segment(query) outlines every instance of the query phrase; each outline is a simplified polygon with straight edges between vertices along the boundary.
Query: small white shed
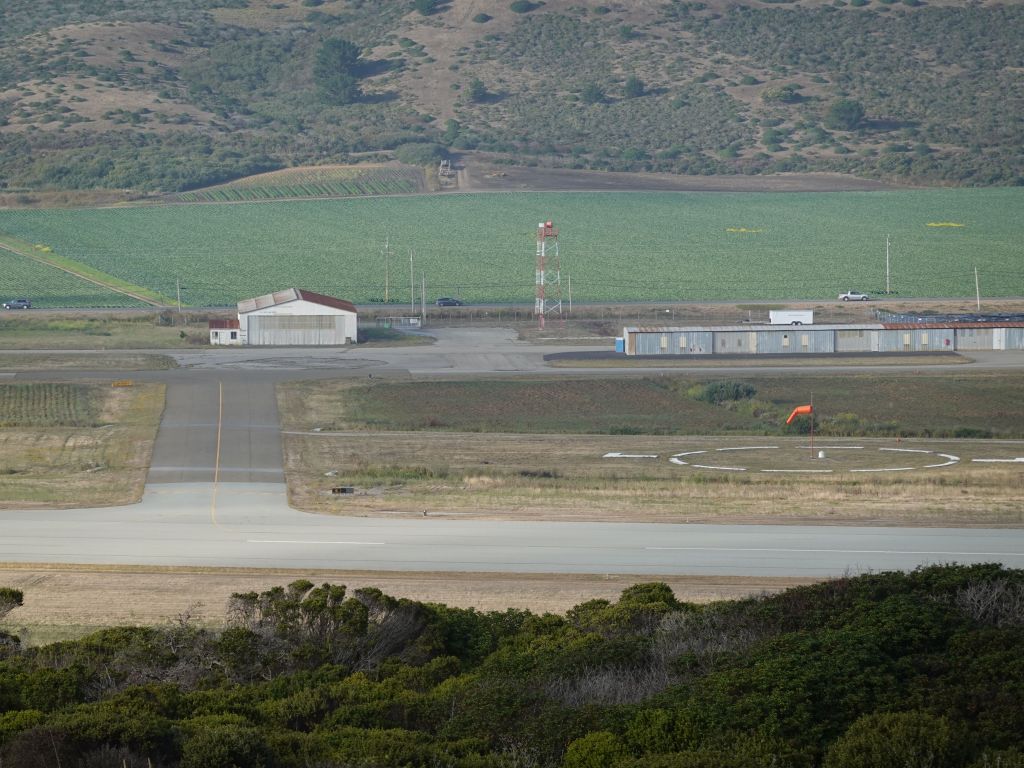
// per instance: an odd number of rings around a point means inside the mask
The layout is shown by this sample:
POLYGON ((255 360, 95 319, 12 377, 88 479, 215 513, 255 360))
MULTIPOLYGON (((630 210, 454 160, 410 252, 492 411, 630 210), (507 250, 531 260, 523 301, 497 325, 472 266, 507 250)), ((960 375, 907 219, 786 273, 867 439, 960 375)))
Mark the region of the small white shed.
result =
POLYGON ((237 319, 231 318, 229 319, 212 319, 208 321, 211 345, 241 345, 240 330, 240 325, 237 319))
POLYGON ((351 302, 301 289, 292 288, 238 302, 239 339, 242 344, 303 346, 320 345, 341 345, 355 343, 357 339, 357 309, 351 302))

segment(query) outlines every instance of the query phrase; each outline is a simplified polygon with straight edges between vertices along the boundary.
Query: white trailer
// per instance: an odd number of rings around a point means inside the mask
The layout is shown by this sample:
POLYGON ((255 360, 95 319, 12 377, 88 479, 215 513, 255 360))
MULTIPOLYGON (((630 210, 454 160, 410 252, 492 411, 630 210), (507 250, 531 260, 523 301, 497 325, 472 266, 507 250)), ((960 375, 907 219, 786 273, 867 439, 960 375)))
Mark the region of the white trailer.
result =
POLYGON ((769 310, 769 323, 772 325, 794 325, 813 324, 813 310, 769 310))

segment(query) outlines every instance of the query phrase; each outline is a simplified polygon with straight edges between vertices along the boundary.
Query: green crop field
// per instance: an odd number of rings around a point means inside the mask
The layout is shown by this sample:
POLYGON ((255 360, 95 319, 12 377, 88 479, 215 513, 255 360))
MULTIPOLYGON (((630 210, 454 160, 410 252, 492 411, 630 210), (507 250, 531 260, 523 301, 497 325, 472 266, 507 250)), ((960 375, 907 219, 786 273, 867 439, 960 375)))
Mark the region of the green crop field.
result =
POLYGON ((326 166, 277 171, 244 178, 234 182, 177 194, 177 199, 187 202, 235 202, 282 199, 366 196, 421 192, 423 172, 418 168, 326 166))
POLYGON ((0 384, 0 427, 47 426, 94 426, 99 411, 96 389, 87 385, 54 383, 37 384, 0 384))
POLYGON ((143 303, 76 277, 65 272, 20 256, 4 249, 0 250, 0 299, 5 300, 22 297, 30 298, 36 308, 72 306, 103 307, 143 307, 143 303))
MULTIPOLYGON (((834 299, 838 292, 851 289, 877 293, 885 287, 885 237, 890 234, 892 289, 902 297, 973 297, 976 266, 984 296, 1024 296, 1024 188, 826 193, 510 193, 75 210, 0 210, 0 231, 127 281, 171 296, 179 279, 187 304, 216 305, 294 285, 366 303, 383 297, 387 269, 391 300, 408 300, 411 252, 417 290, 423 274, 429 296, 455 294, 473 303, 532 301, 536 222, 551 218, 559 228, 563 284, 571 283, 573 301, 834 299), (385 238, 390 243, 390 258, 383 256, 385 238)), ((81 303, 70 294, 66 304, 81 303)))

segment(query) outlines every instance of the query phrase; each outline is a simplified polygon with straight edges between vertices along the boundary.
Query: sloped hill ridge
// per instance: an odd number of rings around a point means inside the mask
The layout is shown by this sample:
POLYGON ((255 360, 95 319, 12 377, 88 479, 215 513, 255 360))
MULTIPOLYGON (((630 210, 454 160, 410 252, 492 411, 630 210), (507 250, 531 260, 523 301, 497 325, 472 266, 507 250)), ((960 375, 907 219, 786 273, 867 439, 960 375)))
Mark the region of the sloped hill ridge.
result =
POLYGON ((1024 3, 899 0, 685 1, 551 0, 541 3, 470 0, 205 0, 16 0, 5 5, 0 51, 0 192, 99 188, 170 192, 196 188, 282 167, 387 159, 403 145, 419 144, 424 163, 446 150, 479 151, 522 165, 707 175, 830 171, 911 184, 1007 185, 1024 183, 1024 93, 1024 3), (333 40, 352 41, 361 55, 340 74, 330 57, 333 40))

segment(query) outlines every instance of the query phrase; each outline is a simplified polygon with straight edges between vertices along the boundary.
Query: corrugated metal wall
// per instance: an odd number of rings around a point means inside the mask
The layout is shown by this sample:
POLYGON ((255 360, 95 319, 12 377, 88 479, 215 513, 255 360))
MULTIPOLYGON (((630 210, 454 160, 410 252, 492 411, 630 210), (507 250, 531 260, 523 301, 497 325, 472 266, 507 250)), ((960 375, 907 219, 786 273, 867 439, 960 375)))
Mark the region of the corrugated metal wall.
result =
POLYGON ((687 355, 712 354, 712 333, 708 331, 688 331, 684 332, 672 331, 659 332, 642 331, 628 333, 627 349, 629 354, 644 355, 687 355))
POLYGON ((878 332, 868 329, 859 329, 855 330, 839 330, 835 332, 835 351, 840 352, 869 352, 873 350, 873 343, 877 337, 872 335, 878 332))
POLYGON ((993 349, 993 328, 960 328, 956 330, 956 348, 962 350, 989 350, 993 349))
POLYGON ((795 328, 787 331, 781 331, 776 330, 755 332, 756 340, 756 352, 760 354, 795 354, 799 353, 818 354, 835 352, 834 341, 834 332, 830 330, 809 330, 805 328, 795 328))
POLYGON ((345 315, 251 315, 248 321, 248 344, 253 345, 276 345, 299 346, 326 345, 342 345, 346 343, 345 332, 345 315))
POLYGON ((753 331, 716 331, 713 333, 714 339, 714 354, 748 354, 756 352, 756 337, 753 331))
POLYGON ((1024 350, 1024 328, 1005 328, 1005 349, 1010 350, 1024 350))
POLYGON ((937 352, 959 350, 988 350, 997 349, 1024 350, 1024 328, 917 328, 883 329, 868 328, 850 329, 816 329, 812 326, 794 327, 788 326, 775 329, 746 330, 674 329, 625 329, 627 354, 637 355, 812 354, 871 352, 937 352))
POLYGON ((954 331, 950 329, 894 329, 878 331, 878 352, 927 352, 954 351, 954 331))

